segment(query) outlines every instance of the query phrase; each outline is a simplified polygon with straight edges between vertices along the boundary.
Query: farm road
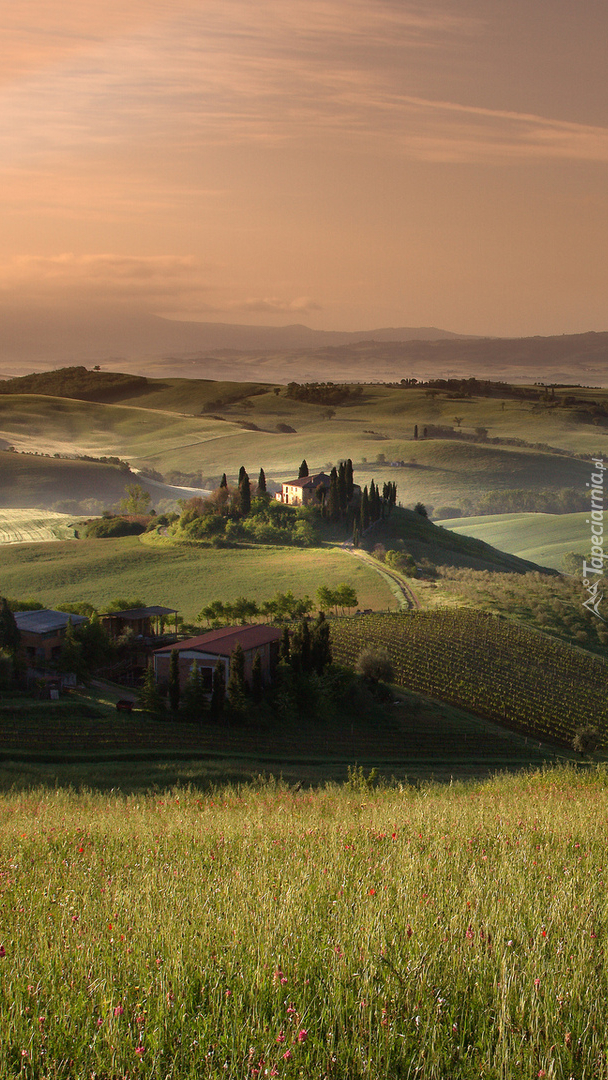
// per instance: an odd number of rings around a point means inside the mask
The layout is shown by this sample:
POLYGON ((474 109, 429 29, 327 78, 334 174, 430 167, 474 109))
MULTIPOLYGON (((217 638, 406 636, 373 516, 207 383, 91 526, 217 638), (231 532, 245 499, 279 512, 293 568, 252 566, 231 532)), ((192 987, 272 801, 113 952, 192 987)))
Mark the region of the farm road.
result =
POLYGON ((381 576, 389 581, 402 609, 413 610, 420 610, 422 606, 418 598, 410 586, 406 584, 399 574, 381 565, 366 552, 356 549, 350 545, 345 544, 342 549, 347 553, 360 559, 381 576))

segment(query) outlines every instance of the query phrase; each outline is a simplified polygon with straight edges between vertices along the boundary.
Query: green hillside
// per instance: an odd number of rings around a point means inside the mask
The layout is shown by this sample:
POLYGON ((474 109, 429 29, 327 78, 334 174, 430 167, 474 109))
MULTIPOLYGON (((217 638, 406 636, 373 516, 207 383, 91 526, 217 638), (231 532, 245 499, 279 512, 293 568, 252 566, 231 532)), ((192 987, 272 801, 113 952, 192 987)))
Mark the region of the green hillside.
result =
POLYGON ((291 589, 296 596, 314 595, 319 583, 334 587, 345 581, 355 586, 360 606, 383 610, 398 606, 387 582, 366 565, 352 558, 339 549, 254 548, 246 549, 217 549, 160 543, 154 546, 141 542, 137 536, 110 540, 87 540, 76 543, 26 544, 4 548, 2 552, 1 593, 15 598, 24 597, 40 600, 45 606, 56 607, 63 602, 87 601, 102 611, 116 596, 139 596, 147 603, 176 608, 187 621, 193 621, 202 607, 214 599, 233 600, 242 595, 261 600, 291 589))
POLYGON ((419 513, 397 507, 390 516, 373 527, 363 538, 362 545, 371 552, 379 544, 388 549, 404 550, 413 556, 416 561, 428 560, 438 566, 469 567, 473 569, 520 573, 539 569, 539 565, 502 550, 482 539, 442 527, 439 523, 431 522, 419 513))
POLYGON ((452 533, 476 538, 513 555, 546 566, 561 570, 563 555, 572 551, 583 555, 589 552, 590 543, 588 513, 584 513, 555 515, 547 514, 511 514, 453 519, 436 522, 452 533))
POLYGON ((0 508, 58 509, 71 513, 83 510, 88 506, 91 512, 97 512, 102 507, 111 507, 124 496, 125 486, 136 481, 134 476, 118 466, 94 462, 56 459, 39 456, 0 451, 0 508))

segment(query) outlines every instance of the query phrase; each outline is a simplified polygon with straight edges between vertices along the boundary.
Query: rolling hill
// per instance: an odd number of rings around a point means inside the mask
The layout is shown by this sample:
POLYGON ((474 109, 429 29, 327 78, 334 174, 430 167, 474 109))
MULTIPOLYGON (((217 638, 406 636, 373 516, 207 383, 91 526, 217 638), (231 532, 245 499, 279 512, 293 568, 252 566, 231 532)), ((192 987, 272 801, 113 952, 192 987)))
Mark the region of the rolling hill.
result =
POLYGON ((562 557, 570 551, 583 555, 588 554, 590 546, 588 512, 573 514, 556 515, 544 514, 510 514, 451 519, 436 523, 455 534, 476 538, 513 555, 558 570, 562 570, 562 557))

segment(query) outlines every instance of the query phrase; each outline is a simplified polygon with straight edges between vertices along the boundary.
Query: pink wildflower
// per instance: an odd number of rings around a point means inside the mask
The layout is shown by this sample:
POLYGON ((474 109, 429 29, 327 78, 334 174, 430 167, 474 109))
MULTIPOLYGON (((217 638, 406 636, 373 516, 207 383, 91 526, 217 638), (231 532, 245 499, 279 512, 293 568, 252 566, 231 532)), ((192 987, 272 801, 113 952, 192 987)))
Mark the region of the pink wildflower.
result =
POLYGON ((292 1057, 292 1052, 288 1049, 283 1055, 283 1059, 287 1061, 289 1061, 292 1057))
POLYGON ((301 1043, 305 1042, 307 1038, 308 1033, 306 1029, 301 1029, 298 1034, 298 1042, 301 1043))
POLYGON ((280 1044, 285 1042, 285 1036, 283 1032, 284 1031, 280 1031, 277 1037, 276 1042, 280 1044))
POLYGON ((114 1009, 114 1016, 117 1017, 123 1014, 124 1012, 124 1007, 121 1005, 117 1005, 114 1009))

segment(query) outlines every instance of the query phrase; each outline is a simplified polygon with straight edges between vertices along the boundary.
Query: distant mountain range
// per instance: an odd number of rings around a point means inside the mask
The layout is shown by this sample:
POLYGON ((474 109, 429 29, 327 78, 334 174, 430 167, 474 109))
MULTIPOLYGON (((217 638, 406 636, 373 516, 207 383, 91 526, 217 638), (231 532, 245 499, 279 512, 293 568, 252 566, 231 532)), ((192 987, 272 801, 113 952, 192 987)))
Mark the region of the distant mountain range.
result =
POLYGON ((348 332, 316 330, 300 324, 277 327, 172 320, 153 315, 106 309, 80 312, 44 311, 0 312, 0 378, 77 364, 154 376, 278 382, 322 380, 396 381, 411 377, 419 379, 475 376, 510 381, 537 381, 608 385, 608 332, 512 339, 465 336, 432 327, 400 327, 348 332))

